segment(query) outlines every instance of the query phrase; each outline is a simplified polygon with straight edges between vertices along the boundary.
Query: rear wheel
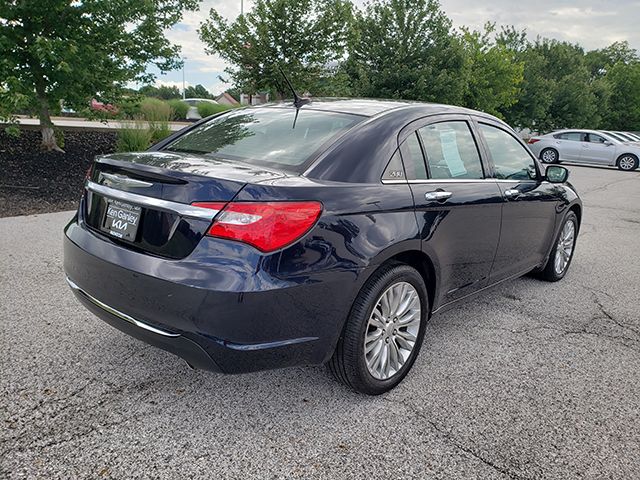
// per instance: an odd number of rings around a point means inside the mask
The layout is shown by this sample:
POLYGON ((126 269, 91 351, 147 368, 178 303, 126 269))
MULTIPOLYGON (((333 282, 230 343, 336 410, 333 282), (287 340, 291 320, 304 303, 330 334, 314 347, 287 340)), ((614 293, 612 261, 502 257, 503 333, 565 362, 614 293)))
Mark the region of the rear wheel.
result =
POLYGON ((406 375, 414 363, 422 343, 429 305, 426 287, 420 274, 413 268, 404 264, 393 263, 382 267, 366 282, 355 301, 333 356, 328 365, 330 370, 338 380, 359 392, 372 395, 382 394, 398 385, 406 375))
POLYGON ((638 159, 635 155, 629 154, 623 154, 618 160, 617 165, 620 170, 626 171, 630 171, 634 170, 638 168, 638 159))
POLYGON ((566 274, 572 261, 578 230, 578 221, 575 213, 569 212, 565 218, 564 222, 559 232, 548 260, 542 270, 536 274, 542 280, 553 282, 561 280, 566 274))
POLYGON ((558 163, 559 159, 559 155, 558 151, 552 148, 547 148, 543 150, 542 150, 540 154, 540 159, 541 159, 543 163, 558 163))

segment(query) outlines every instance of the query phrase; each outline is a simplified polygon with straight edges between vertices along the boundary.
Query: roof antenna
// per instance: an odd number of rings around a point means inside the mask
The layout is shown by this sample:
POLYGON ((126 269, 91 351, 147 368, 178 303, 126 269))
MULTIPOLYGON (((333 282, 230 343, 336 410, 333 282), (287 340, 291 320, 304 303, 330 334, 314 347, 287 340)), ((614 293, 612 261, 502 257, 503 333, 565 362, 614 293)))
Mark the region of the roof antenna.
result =
POLYGON ((295 129, 295 127, 297 120, 300 108, 303 106, 311 103, 311 99, 306 97, 300 97, 295 90, 292 85, 282 68, 279 65, 278 68, 291 92, 292 92, 294 99, 293 103, 296 108, 296 112, 292 128, 295 129))

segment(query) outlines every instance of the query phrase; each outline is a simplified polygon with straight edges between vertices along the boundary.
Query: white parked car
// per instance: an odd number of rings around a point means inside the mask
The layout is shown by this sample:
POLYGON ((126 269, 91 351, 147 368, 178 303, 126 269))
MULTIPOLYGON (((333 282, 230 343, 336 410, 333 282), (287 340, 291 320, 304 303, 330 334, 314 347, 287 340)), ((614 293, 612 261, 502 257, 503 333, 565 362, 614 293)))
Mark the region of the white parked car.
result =
POLYGON ((201 98, 188 98, 183 101, 189 105, 189 109, 186 116, 187 120, 199 120, 202 118, 198 111, 197 105, 204 102, 216 104, 217 106, 218 102, 214 100, 201 98))
POLYGON ((602 131, 573 129, 556 131, 545 135, 532 137, 529 141, 529 148, 545 163, 558 163, 565 161, 599 165, 617 166, 620 170, 629 171, 638 169, 640 154, 640 143, 621 141, 622 137, 602 131))

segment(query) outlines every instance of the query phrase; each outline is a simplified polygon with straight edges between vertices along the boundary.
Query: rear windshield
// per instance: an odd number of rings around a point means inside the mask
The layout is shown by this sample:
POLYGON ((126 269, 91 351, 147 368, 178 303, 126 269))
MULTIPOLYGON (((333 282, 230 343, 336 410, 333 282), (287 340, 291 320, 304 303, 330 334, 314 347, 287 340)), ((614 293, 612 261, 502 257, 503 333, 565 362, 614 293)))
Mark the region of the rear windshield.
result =
POLYGON ((167 146, 165 150, 209 155, 214 158, 233 160, 253 165, 268 166, 295 171, 325 148, 338 136, 365 118, 358 115, 320 111, 301 108, 294 126, 296 112, 295 108, 267 107, 235 110, 204 123, 183 135, 167 146))

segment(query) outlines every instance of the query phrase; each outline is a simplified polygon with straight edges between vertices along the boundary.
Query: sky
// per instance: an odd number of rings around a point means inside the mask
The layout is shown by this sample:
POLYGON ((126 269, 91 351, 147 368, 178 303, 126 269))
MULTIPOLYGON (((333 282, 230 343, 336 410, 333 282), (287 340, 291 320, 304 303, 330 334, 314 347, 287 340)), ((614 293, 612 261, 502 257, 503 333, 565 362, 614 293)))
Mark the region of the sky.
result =
MULTIPOLYGON (((513 25, 519 29, 526 29, 530 38, 541 36, 578 43, 588 50, 605 47, 616 41, 628 41, 632 47, 640 50, 640 0, 538 0, 526 2, 506 0, 477 1, 463 0, 441 0, 442 8, 452 21, 455 27, 466 26, 479 29, 488 21, 503 25, 513 25)), ((216 56, 207 55, 197 33, 198 26, 208 15, 209 9, 214 8, 227 19, 232 20, 240 14, 241 0, 203 0, 199 11, 186 13, 181 21, 166 33, 171 42, 181 46, 185 64, 184 73, 186 86, 201 84, 214 93, 221 93, 227 86, 218 79, 221 74, 224 78, 225 61, 216 56)), ((182 89, 182 69, 158 76, 157 84, 174 85, 182 89)), ((244 0, 245 13, 251 8, 253 0, 244 0)), ((363 6, 364 0, 353 0, 357 6, 363 6)))

